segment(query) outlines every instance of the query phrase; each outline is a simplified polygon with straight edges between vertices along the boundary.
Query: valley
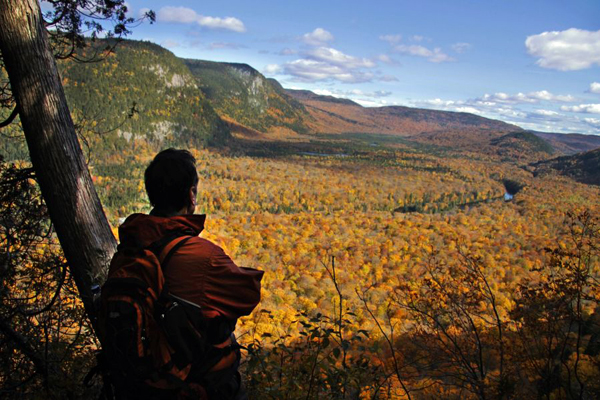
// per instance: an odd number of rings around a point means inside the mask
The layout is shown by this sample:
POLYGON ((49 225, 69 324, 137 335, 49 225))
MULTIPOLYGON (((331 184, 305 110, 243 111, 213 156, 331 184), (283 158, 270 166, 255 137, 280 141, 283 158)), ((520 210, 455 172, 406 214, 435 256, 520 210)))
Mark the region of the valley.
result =
MULTIPOLYGON (((152 43, 126 41, 102 63, 62 63, 63 81, 93 180, 115 235, 119 224, 133 212, 150 212, 143 185, 143 170, 158 150, 171 146, 189 149, 196 157, 199 176, 197 213, 208 214, 204 237, 222 246, 238 264, 266 271, 260 307, 239 323, 237 335, 248 350, 243 366, 253 398, 298 398, 296 391, 310 387, 314 398, 332 398, 351 388, 358 398, 488 398, 505 392, 509 398, 529 398, 563 391, 547 383, 554 375, 538 365, 563 365, 564 374, 579 370, 581 382, 597 394, 600 359, 598 219, 600 212, 598 137, 534 132, 471 114, 399 107, 366 108, 348 100, 285 89, 248 65, 181 59, 152 43), (509 186, 517 187, 510 202, 504 198, 509 186)), ((28 166, 26 147, 19 126, 10 126, 0 148, 5 165, 28 166)), ((76 346, 81 355, 94 350, 95 341, 89 335, 76 346)), ((63 302, 81 308, 70 283, 63 302)), ((55 237, 48 236, 38 252, 57 248, 55 237)), ((22 291, 27 276, 10 284, 22 291)))

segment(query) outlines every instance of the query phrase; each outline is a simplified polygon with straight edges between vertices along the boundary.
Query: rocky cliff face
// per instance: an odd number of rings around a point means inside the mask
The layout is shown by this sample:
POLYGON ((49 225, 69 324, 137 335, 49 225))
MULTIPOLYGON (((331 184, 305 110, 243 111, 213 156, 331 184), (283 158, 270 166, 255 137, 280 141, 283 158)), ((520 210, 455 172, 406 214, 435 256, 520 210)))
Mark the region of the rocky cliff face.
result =
POLYGON ((268 79, 247 64, 225 63, 185 59, 185 63, 196 78, 198 85, 206 96, 213 104, 218 113, 234 123, 262 132, 268 132, 281 126, 298 132, 306 132, 306 120, 309 116, 305 109, 301 104, 290 97, 279 85, 268 79))
POLYGON ((148 42, 124 41, 117 46, 115 52, 108 55, 101 63, 79 63, 67 60, 60 64, 65 89, 71 110, 79 125, 93 126, 95 131, 99 132, 109 148, 124 141, 129 142, 134 139, 144 139, 172 145, 187 144, 201 145, 225 142, 229 136, 229 130, 198 87, 196 80, 182 60, 166 49, 148 42))

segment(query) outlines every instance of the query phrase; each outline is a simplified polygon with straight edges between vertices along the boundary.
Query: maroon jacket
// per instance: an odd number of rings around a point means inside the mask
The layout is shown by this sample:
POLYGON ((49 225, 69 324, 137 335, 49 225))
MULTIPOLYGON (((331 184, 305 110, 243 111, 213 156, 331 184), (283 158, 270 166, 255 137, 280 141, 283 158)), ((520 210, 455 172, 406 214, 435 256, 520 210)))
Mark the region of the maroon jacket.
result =
POLYGON ((232 320, 250 314, 260 300, 260 283, 264 272, 250 268, 238 267, 221 248, 208 240, 198 237, 204 226, 206 215, 183 215, 171 217, 164 217, 142 214, 132 214, 119 228, 120 243, 133 243, 137 246, 146 247, 167 235, 168 231, 187 230, 194 237, 183 244, 172 256, 163 272, 171 293, 184 299, 197 304, 201 307, 206 318, 222 316, 232 320))

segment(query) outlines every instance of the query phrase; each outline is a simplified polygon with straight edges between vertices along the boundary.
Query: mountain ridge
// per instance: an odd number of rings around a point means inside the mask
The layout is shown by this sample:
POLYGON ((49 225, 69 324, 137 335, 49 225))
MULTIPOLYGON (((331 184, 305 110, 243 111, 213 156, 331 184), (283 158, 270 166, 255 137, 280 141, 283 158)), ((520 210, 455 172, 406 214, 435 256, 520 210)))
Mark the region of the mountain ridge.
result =
POLYGON ((331 96, 321 96, 309 91, 301 90, 286 90, 289 94, 302 102, 310 112, 314 120, 310 126, 315 133, 382 133, 406 136, 452 128, 471 127, 475 126, 486 129, 496 129, 503 132, 522 129, 517 126, 467 113, 414 108, 402 106, 364 107, 351 100, 338 98, 331 96))
MULTIPOLYGON (((546 146, 542 142, 533 145, 531 136, 503 137, 514 132, 527 132, 518 126, 468 113, 395 106, 365 107, 349 99, 320 95, 307 90, 286 89, 275 79, 267 78, 248 64, 178 58, 168 50, 151 42, 125 40, 101 63, 60 62, 64 86, 76 122, 83 126, 92 126, 106 150, 124 147, 132 140, 141 139, 157 143, 208 145, 222 146, 232 138, 231 133, 247 138, 268 142, 275 140, 298 140, 308 142, 316 140, 334 140, 338 134, 359 134, 390 135, 427 145, 433 145, 464 152, 477 152, 520 160, 519 148, 537 159, 550 156, 548 151, 536 151, 546 146)), ((564 155, 600 147, 600 137, 531 132, 564 155)))
POLYGON ((577 133, 555 133, 531 131, 532 133, 548 142, 557 150, 566 155, 573 155, 577 153, 586 152, 594 149, 600 147, 600 136, 596 135, 589 135, 577 133))

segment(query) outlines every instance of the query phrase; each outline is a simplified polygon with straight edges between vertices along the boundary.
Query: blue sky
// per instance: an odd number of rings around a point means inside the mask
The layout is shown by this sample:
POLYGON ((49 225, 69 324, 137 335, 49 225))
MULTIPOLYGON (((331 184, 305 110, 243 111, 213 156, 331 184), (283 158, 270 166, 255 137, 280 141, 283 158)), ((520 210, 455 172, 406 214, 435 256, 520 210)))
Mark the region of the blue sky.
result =
POLYGON ((131 38, 151 41, 162 45, 181 57, 220 61, 247 63, 267 76, 277 79, 284 87, 308 89, 317 93, 349 98, 365 106, 398 105, 456 111, 464 111, 517 124, 523 128, 554 132, 575 132, 600 135, 600 0, 433 0, 359 1, 355 0, 201 1, 174 0, 169 2, 128 0, 131 15, 136 16, 149 7, 157 13, 157 21, 154 25, 144 24, 136 28, 131 38))

